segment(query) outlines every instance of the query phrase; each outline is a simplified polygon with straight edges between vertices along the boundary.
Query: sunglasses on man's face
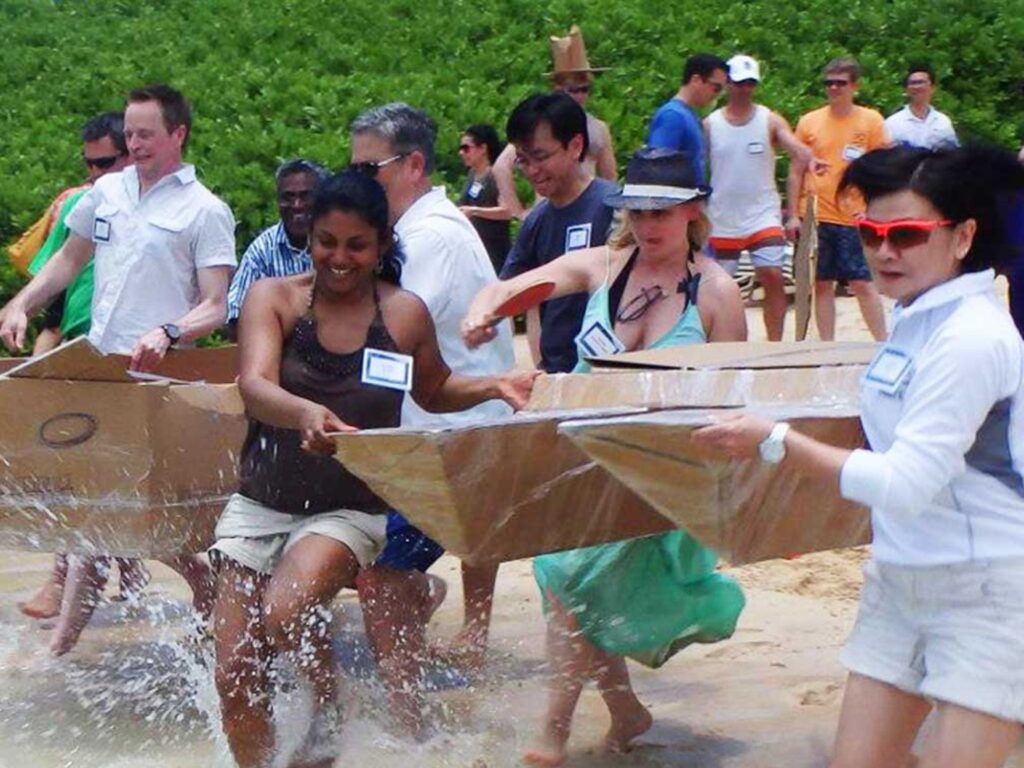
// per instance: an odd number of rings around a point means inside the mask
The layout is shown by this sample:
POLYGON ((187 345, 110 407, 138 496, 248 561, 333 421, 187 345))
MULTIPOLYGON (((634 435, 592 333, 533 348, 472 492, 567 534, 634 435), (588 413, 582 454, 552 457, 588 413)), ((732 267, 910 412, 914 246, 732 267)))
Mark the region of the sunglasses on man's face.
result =
POLYGON ((579 85, 565 86, 564 91, 570 94, 588 94, 592 87, 588 84, 583 84, 579 85))
POLYGON ((473 145, 464 143, 459 145, 458 150, 461 153, 470 152, 474 147, 473 145))
POLYGON ((372 178, 376 177, 380 169, 405 158, 408 153, 398 153, 398 154, 380 161, 375 161, 353 162, 349 164, 348 169, 372 178))
POLYGON ((110 169, 120 158, 119 154, 114 156, 96 157, 91 158, 83 155, 83 160, 87 167, 94 167, 98 169, 105 170, 110 169))
POLYGON ((851 81, 842 79, 825 79, 823 82, 825 88, 843 88, 849 85, 851 81))
POLYGON ((857 221, 858 232, 865 248, 873 251, 879 249, 886 240, 897 251, 921 245, 929 240, 932 232, 936 229, 953 225, 952 220, 921 220, 909 219, 884 222, 880 222, 861 217, 857 221))

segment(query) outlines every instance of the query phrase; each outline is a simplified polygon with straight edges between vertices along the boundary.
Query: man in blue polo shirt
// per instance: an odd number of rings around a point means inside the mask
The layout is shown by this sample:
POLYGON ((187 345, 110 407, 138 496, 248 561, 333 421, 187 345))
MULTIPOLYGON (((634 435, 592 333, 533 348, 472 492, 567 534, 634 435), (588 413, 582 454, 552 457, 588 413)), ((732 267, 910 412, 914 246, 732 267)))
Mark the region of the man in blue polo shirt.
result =
POLYGON ((646 142, 648 146, 685 151, 695 160, 699 178, 707 182, 705 144, 701 118, 696 110, 711 106, 719 96, 726 84, 727 65, 720 57, 706 53, 699 53, 688 58, 684 66, 682 84, 677 93, 660 107, 653 117, 646 142))
MULTIPOLYGON (((516 149, 516 161, 542 201, 528 215, 507 258, 501 277, 507 279, 542 265, 569 251, 603 245, 611 229, 613 210, 604 205, 604 199, 618 191, 617 185, 608 180, 593 177, 582 163, 588 148, 587 117, 582 107, 564 92, 531 95, 514 109, 506 125, 508 140, 516 149)), ((538 367, 549 373, 572 371, 577 361, 575 338, 579 332, 587 300, 585 293, 544 302, 539 309, 539 345, 535 323, 531 323, 531 349, 538 367)))

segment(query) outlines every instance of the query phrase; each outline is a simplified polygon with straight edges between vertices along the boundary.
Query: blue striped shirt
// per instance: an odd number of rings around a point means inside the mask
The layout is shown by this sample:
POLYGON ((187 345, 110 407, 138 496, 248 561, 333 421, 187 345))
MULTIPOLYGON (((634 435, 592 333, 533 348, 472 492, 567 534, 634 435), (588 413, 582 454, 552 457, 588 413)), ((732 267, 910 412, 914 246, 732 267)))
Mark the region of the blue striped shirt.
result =
POLYGON ((253 282, 266 277, 284 277, 310 271, 313 267, 308 249, 297 249, 289 242, 282 222, 278 223, 259 234, 247 248, 235 273, 228 292, 228 322, 237 320, 246 294, 253 282))

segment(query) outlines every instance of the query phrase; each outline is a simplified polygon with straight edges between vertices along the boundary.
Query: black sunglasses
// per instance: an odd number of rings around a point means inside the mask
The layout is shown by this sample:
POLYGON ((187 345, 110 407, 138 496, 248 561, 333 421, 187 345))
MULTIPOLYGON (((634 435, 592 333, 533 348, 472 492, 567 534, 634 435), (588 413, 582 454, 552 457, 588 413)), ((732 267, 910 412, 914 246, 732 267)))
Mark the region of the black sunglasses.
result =
POLYGON ((585 94, 590 92, 591 88, 589 84, 580 85, 568 86, 564 89, 567 93, 572 94, 585 94))
POLYGON ((349 164, 348 169, 372 178, 376 177, 381 168, 403 159, 407 156, 408 153, 398 153, 398 154, 380 161, 374 161, 354 162, 349 164))
POLYGON ((458 148, 458 152, 467 152, 474 148, 473 145, 467 144, 460 144, 458 148))
POLYGON ((92 158, 83 156, 83 160, 87 167, 94 167, 103 170, 109 169, 120 159, 121 155, 116 155, 114 156, 98 157, 92 158))
POLYGON ((839 88, 845 87, 849 85, 851 81, 842 79, 826 79, 822 82, 826 88, 834 87, 839 88))

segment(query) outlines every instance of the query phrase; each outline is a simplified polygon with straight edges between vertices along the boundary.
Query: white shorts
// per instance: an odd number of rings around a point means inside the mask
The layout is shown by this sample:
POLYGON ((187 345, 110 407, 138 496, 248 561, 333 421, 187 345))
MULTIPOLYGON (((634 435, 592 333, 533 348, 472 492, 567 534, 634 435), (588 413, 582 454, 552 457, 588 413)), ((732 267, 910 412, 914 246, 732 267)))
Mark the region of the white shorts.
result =
POLYGON ((864 568, 864 584, 856 624, 840 659, 851 672, 885 682, 910 693, 938 701, 947 702, 1013 722, 1024 722, 1024 559, 986 560, 945 566, 907 567, 870 561, 864 568))
POLYGON ((755 268, 782 268, 785 262, 786 250, 786 245, 771 245, 760 247, 750 251, 751 262, 755 268))
POLYGON ((215 529, 216 542, 210 549, 210 554, 221 553, 251 570, 270 575, 283 555, 303 537, 314 534, 329 537, 347 546, 353 553, 362 568, 372 564, 386 541, 387 515, 342 509, 311 515, 295 515, 279 512, 236 492, 229 500, 215 529))

